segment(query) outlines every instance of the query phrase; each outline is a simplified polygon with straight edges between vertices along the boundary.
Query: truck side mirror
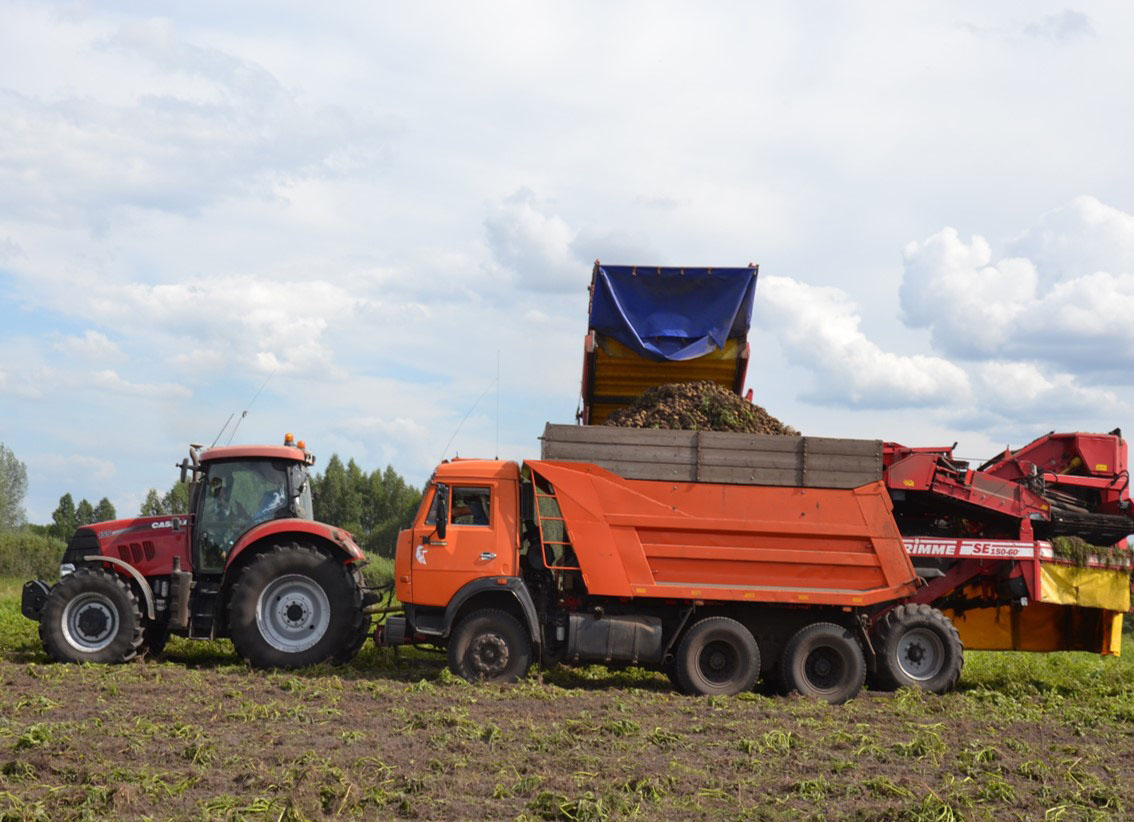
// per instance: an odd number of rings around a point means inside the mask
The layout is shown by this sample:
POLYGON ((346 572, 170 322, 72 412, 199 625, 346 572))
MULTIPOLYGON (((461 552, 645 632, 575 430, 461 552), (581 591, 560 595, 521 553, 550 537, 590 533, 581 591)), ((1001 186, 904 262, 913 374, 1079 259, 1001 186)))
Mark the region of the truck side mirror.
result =
POLYGON ((439 501, 436 525, 436 530, 437 534, 440 539, 445 539, 449 517, 448 502, 448 488, 445 486, 439 486, 437 492, 439 495, 439 501))

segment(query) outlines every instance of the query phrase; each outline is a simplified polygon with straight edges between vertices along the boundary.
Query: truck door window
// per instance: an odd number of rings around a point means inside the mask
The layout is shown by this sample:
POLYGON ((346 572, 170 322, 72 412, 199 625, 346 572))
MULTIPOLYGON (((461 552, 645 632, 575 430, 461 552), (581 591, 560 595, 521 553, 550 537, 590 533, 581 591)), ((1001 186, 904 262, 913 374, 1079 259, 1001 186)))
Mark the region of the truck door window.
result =
POLYGON ((488 526, 490 522, 490 503, 491 489, 487 487, 462 487, 458 486, 453 489, 450 524, 461 526, 488 526))

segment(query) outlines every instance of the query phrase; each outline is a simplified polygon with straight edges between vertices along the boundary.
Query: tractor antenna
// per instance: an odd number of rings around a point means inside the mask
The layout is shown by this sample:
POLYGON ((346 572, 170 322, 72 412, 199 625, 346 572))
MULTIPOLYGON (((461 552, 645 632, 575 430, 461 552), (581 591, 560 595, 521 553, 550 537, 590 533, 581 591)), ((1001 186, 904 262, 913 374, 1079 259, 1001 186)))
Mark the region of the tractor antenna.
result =
POLYGON ((216 437, 210 446, 210 448, 214 447, 227 428, 229 424, 232 420, 236 412, 232 412, 226 421, 222 428, 218 433, 216 437))
POLYGON ((453 441, 459 432, 464 423, 475 409, 479 403, 493 386, 496 382, 490 382, 476 400, 463 417, 444 449, 439 462, 443 459, 453 441))
POLYGON ((277 369, 273 369, 268 375, 237 420, 236 424, 233 428, 226 445, 231 443, 240 424, 247 415, 251 407, 274 375, 277 369))

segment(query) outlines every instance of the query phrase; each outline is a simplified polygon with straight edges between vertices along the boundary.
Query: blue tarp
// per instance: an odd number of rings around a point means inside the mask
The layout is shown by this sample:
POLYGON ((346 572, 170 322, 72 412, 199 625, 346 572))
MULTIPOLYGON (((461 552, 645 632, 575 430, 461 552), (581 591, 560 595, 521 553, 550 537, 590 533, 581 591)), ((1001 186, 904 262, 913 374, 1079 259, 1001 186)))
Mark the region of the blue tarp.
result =
POLYGON ((728 338, 746 339, 750 326, 757 268, 669 268, 622 266, 601 266, 596 270, 589 328, 611 337, 649 359, 679 361, 692 359, 722 348, 728 338))

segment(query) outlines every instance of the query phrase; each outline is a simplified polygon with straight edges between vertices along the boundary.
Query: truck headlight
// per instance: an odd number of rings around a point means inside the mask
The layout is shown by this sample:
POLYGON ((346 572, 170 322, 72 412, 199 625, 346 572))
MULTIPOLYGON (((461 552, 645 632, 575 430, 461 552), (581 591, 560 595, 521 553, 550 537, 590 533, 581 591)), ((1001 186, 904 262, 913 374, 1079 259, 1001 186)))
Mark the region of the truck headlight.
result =
POLYGON ((75 571, 75 567, 73 563, 61 563, 59 570, 59 574, 60 578, 61 578, 75 571))

